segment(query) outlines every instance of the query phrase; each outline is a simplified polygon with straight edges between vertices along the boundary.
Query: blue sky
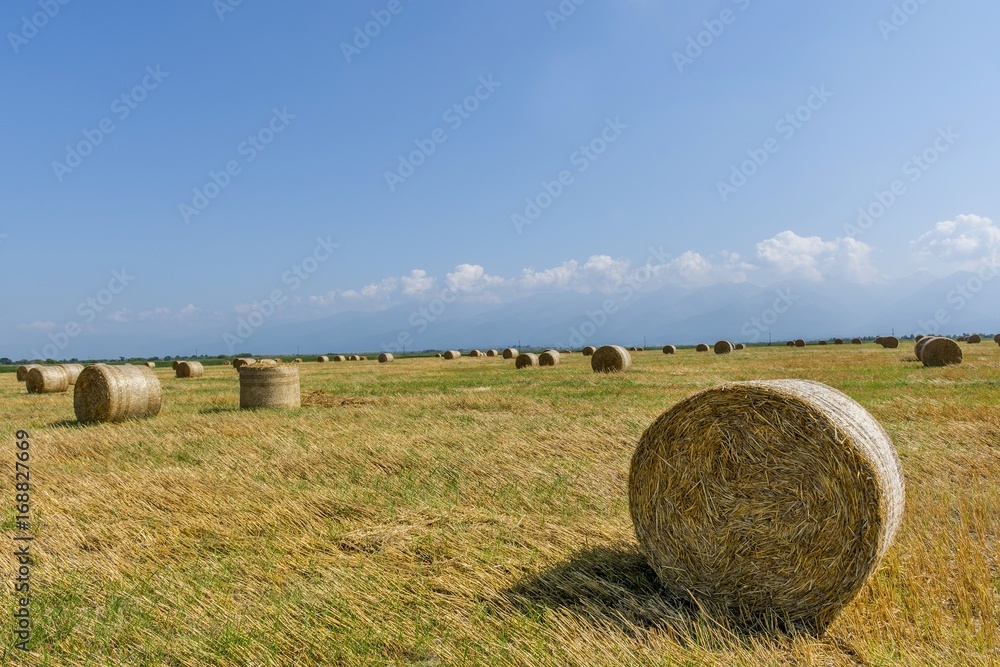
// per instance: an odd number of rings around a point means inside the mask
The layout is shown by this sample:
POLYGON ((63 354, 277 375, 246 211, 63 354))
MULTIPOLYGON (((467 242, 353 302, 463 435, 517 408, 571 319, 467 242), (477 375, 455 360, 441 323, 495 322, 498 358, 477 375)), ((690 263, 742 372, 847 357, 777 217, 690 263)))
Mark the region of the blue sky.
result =
POLYGON ((278 3, 195 0, 166 4, 16 0, 0 8, 4 156, 0 164, 0 268, 5 286, 0 356, 27 357, 54 345, 60 357, 117 356, 123 340, 141 340, 139 355, 191 354, 173 341, 197 336, 200 352, 226 352, 225 335, 257 308, 262 327, 427 301, 451 287, 462 300, 511 301, 539 291, 610 291, 625 269, 650 261, 652 248, 671 259, 654 260, 664 282, 685 287, 794 278, 868 283, 905 277, 922 268, 943 275, 1000 257, 996 156, 1000 150, 1000 58, 993 47, 1000 6, 988 0, 814 3, 778 7, 755 0, 663 4, 646 0, 474 3, 398 0, 278 3), (858 207, 879 213, 859 227, 858 207))

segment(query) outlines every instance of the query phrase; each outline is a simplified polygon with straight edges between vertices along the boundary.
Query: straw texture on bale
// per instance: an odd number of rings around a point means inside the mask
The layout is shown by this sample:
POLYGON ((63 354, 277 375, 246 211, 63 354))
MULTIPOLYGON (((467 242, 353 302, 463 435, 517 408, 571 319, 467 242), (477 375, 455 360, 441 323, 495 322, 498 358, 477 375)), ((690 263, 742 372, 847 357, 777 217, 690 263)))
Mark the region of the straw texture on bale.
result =
POLYGON ((676 352, 676 346, 672 345, 665 345, 662 349, 663 354, 675 354, 676 352))
MULTIPOLYGON (((233 362, 233 367, 238 370, 240 368, 245 366, 252 365, 257 361, 252 358, 236 358, 233 362)), ((174 362, 173 368, 176 370, 177 366, 177 362, 174 362)))
POLYGON ((696 346, 696 352, 708 352, 710 348, 707 344, 701 343, 696 346))
POLYGON ((862 340, 859 338, 854 338, 851 340, 851 344, 862 344, 862 340))
POLYGON ((734 350, 744 350, 746 346, 742 343, 736 343, 734 346, 734 350))
POLYGON ((321 355, 317 357, 316 361, 319 363, 325 363, 329 362, 329 357, 326 355, 321 355))
POLYGON ((378 357, 378 363, 386 363, 394 361, 394 356, 390 353, 381 353, 378 357))
POLYGON ((504 359, 512 359, 517 357, 519 353, 518 349, 512 348, 507 348, 503 351, 502 355, 504 359))
POLYGON ((879 336, 874 339, 874 343, 878 345, 882 345, 884 339, 880 336, 879 336))
POLYGON ((844 340, 840 338, 837 338, 833 340, 835 346, 836 345, 842 345, 844 344, 844 340))
POLYGON ((725 340, 721 340, 716 342, 713 348, 715 354, 719 355, 724 354, 729 354, 733 351, 734 347, 732 343, 725 340))
POLYGON ((482 356, 483 353, 477 349, 474 349, 470 351, 469 356, 475 358, 482 356))
POLYGON ((925 336, 922 334, 917 334, 915 337, 915 342, 919 342, 925 336))
POLYGON ((585 346, 582 350, 583 357, 584 356, 592 356, 596 350, 597 349, 593 346, 585 346))
POLYGON ((261 408, 277 408, 300 407, 301 403, 299 372, 298 367, 291 365, 275 365, 267 367, 256 365, 240 369, 240 409, 261 408))
POLYGON ((128 419, 138 419, 154 417, 159 413, 162 401, 161 387, 156 375, 152 370, 142 366, 116 366, 97 364, 84 369, 77 381, 74 392, 74 409, 76 417, 80 422, 116 422, 128 419))
POLYGON ((979 344, 982 340, 981 336, 977 334, 973 334, 968 337, 967 343, 972 344, 979 344))
POLYGON ((519 369, 531 367, 537 367, 539 364, 539 360, 538 355, 531 353, 520 353, 515 360, 515 368, 519 369))
POLYGON ((550 349, 542 353, 538 356, 538 364, 541 366, 557 366, 560 362, 560 352, 554 349, 550 349))
POLYGON ((899 339, 893 336, 888 337, 883 337, 881 344, 885 349, 897 349, 899 346, 899 339))
MULTIPOLYGON (((950 339, 941 337, 932 337, 922 346, 919 358, 926 367, 940 367, 950 365, 962 364, 963 356, 962 350, 958 343, 950 339)), ((920 343, 924 343, 923 339, 920 343)))
POLYGON ((1000 334, 996 334, 994 338, 994 342, 996 342, 999 346, 1000 344, 1000 334))
POLYGON ((922 360, 922 353, 924 346, 932 340, 935 336, 924 336, 921 340, 916 342, 914 348, 914 353, 918 360, 922 360))
POLYGON ((794 342, 795 347, 805 347, 806 345, 805 341, 802 339, 796 339, 794 342))
POLYGON ((70 385, 68 371, 62 366, 35 366, 28 371, 25 381, 28 394, 57 393, 66 392, 70 385))
POLYGON ((183 361, 178 364, 176 371, 176 378, 198 378, 204 376, 204 367, 200 362, 194 361, 183 361))
POLYGON ((350 355, 348 358, 349 361, 360 361, 361 359, 359 355, 350 355))
POLYGON ((597 349, 591 357, 591 365, 594 372, 608 373, 615 372, 626 372, 630 368, 631 362, 631 358, 629 352, 623 347, 615 345, 606 345, 597 349))
POLYGON ((335 355, 331 358, 333 362, 342 362, 346 361, 346 357, 343 355, 335 355))
POLYGON ((842 392, 806 379, 730 383, 701 392, 668 409, 645 431, 632 458, 628 482, 630 509, 639 543, 662 582, 673 591, 744 621, 771 614, 822 632, 863 585, 888 550, 903 515, 904 483, 896 450, 884 429, 865 409, 842 392))
POLYGON ((449 350, 444 353, 444 359, 449 360, 457 359, 462 356, 461 352, 457 350, 449 350))
POLYGON ((28 371, 32 368, 39 367, 41 366, 37 364, 26 364, 18 367, 16 373, 16 380, 19 382, 24 382, 26 379, 28 371))
POLYGON ((487 357, 497 357, 498 355, 498 351, 494 349, 490 349, 485 353, 487 357))
POLYGON ((146 362, 145 361, 145 366, 152 369, 156 367, 156 366, 155 362, 150 361, 146 362))
POLYGON ((175 360, 172 363, 172 369, 175 370, 176 370, 179 364, 179 361, 175 360))
POLYGON ((70 364, 60 364, 66 370, 69 382, 70 385, 74 385, 79 375, 84 368, 83 364, 74 363, 70 364))

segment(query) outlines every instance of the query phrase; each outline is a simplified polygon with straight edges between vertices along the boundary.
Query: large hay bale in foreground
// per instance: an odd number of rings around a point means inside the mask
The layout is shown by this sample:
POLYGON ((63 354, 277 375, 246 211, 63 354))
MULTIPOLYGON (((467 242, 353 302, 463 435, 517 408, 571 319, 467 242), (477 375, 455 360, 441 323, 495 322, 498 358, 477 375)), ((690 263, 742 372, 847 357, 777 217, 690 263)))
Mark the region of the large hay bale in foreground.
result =
POLYGON ((973 334, 968 337, 967 343, 972 344, 979 344, 982 340, 981 336, 977 334, 973 334))
POLYGON ((390 353, 381 353, 378 357, 378 363, 386 363, 394 361, 394 356, 390 353))
POLYGON ((162 402, 161 386, 154 372, 143 366, 114 366, 103 364, 95 364, 84 369, 76 383, 74 393, 74 409, 76 417, 80 422, 116 422, 128 419, 138 419, 154 417, 159 413, 162 402))
POLYGON ((759 620, 761 615, 772 615, 822 631, 857 593, 888 550, 903 514, 904 483, 895 448, 883 428, 865 409, 843 393, 819 383, 800 379, 728 383, 696 394, 667 410, 645 431, 632 458, 628 484, 630 509, 638 540, 655 572, 670 590, 743 621, 759 620))
POLYGON ((698 352, 708 352, 710 349, 708 345, 703 343, 697 345, 695 349, 697 353, 698 352))
MULTIPOLYGON (((233 362, 233 368, 238 370, 240 368, 245 366, 252 365, 256 363, 256 359, 252 358, 236 358, 233 362)), ((175 361, 172 367, 176 370, 178 362, 175 361)))
POLYGON ((539 360, 537 355, 532 353, 520 353, 515 360, 515 368, 518 369, 533 367, 537 367, 539 364, 539 360))
POLYGON ((729 354, 733 351, 734 347, 732 343, 725 340, 721 340, 716 342, 713 348, 715 354, 719 355, 724 354, 729 354))
POLYGON ((914 353, 918 360, 922 360, 922 353, 923 349, 929 342, 935 338, 935 336, 924 336, 921 340, 916 342, 914 346, 914 353))
POLYGON ((676 346, 672 345, 665 345, 662 349, 662 354, 676 354, 676 346))
POLYGON ((583 357, 584 356, 592 356, 596 350, 596 347, 592 346, 585 346, 582 350, 583 357))
POLYGON ((58 393, 65 392, 70 385, 68 371, 62 366, 36 366, 28 370, 25 380, 26 387, 28 394, 58 393))
POLYGON ((177 378, 196 378, 203 377, 204 373, 204 368, 202 363, 194 361, 183 361, 178 364, 175 374, 177 378))
POLYGON ((503 359, 512 359, 517 357, 519 353, 518 349, 512 348, 505 348, 502 354, 503 359))
POLYGON ((854 338, 851 340, 851 344, 855 344, 858 345, 862 344, 862 340, 859 338, 854 338))
POLYGON ((79 375, 84 368, 84 364, 73 363, 69 364, 60 364, 66 370, 69 382, 70 385, 74 385, 79 375))
POLYGON ((899 346, 899 339, 893 336, 888 337, 883 337, 881 344, 884 349, 897 349, 899 346))
POLYGON ((276 365, 269 366, 250 366, 240 369, 240 409, 260 408, 300 407, 301 403, 299 372, 298 367, 293 365, 276 365))
POLYGON ((538 362, 539 366, 557 366, 560 362, 560 352, 554 349, 550 349, 542 353, 538 356, 538 362))
POLYGON ((319 363, 328 363, 330 360, 329 356, 325 355, 320 355, 315 359, 319 363))
POLYGON ((922 340, 923 345, 919 354, 919 358, 926 367, 938 367, 961 364, 963 359, 962 350, 958 343, 950 339, 941 337, 935 337, 922 340))
POLYGON ((461 357, 462 355, 460 351, 456 350, 449 350, 444 353, 444 360, 453 360, 461 357))
POLYGON ((597 349, 591 357, 591 365, 594 372, 608 373, 613 372, 626 372, 630 368, 631 362, 631 358, 629 352, 623 347, 615 345, 606 345, 597 349))
POLYGON ((26 380, 28 371, 33 368, 40 367, 40 364, 26 364, 18 367, 16 373, 16 380, 19 382, 23 382, 26 380))

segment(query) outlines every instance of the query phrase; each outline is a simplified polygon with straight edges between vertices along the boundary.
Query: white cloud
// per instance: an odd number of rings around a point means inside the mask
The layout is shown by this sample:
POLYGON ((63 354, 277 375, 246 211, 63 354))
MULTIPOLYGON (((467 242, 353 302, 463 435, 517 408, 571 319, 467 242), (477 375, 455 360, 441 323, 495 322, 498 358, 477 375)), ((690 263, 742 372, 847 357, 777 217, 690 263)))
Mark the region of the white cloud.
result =
POLYGON ((117 323, 123 323, 129 321, 129 316, 132 311, 127 308, 122 308, 110 314, 105 318, 108 320, 117 323))
POLYGON ((400 281, 403 286, 402 293, 407 296, 423 293, 433 288, 435 281, 434 277, 428 277, 426 271, 421 269, 413 269, 409 276, 400 277, 400 281))
POLYGON ((445 281, 447 285, 451 290, 468 295, 482 292, 492 287, 500 286, 505 282, 502 278, 486 274, 483 266, 468 264, 462 264, 455 267, 454 271, 446 274, 445 281))
POLYGON ((165 319, 169 317, 171 312, 171 309, 167 307, 157 307, 152 310, 140 312, 137 318, 141 321, 145 321, 155 319, 165 319))
POLYGON ((915 249, 913 257, 919 261, 935 260, 953 268, 971 269, 984 260, 996 261, 1000 256, 1000 228, 988 218, 971 214, 957 215, 954 220, 939 221, 932 229, 910 243, 915 249))
POLYGON ((843 279, 852 282, 870 282, 879 275, 870 262, 871 246, 850 237, 826 241, 817 236, 803 237, 787 230, 756 244, 756 255, 761 264, 761 268, 775 272, 779 275, 813 281, 821 281, 828 277, 843 279))

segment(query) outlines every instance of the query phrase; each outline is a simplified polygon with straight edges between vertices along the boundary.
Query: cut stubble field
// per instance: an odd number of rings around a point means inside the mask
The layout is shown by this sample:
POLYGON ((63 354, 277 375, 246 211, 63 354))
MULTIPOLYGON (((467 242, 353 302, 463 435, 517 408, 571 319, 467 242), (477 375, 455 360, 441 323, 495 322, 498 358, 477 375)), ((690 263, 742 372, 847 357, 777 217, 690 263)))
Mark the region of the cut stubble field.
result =
POLYGON ((28 396, 12 374, 0 375, 0 421, 6 444, 0 451, 3 556, 0 560, 7 601, 1 632, 6 661, 34 665, 789 665, 1000 665, 1000 347, 963 344, 964 364, 938 369, 922 368, 909 347, 887 350, 870 345, 753 348, 729 354, 637 352, 628 374, 594 375, 587 356, 566 353, 557 367, 514 370, 514 361, 487 357, 301 364, 302 408, 241 412, 237 372, 229 367, 206 367, 203 379, 175 379, 170 369, 155 370, 163 386, 163 410, 151 420, 81 427, 73 418, 72 393, 28 396), (666 594, 639 552, 629 515, 626 483, 630 458, 643 430, 673 403, 722 381, 809 378, 845 391, 881 421, 898 449, 906 482, 906 507, 901 531, 879 570, 822 637, 742 628, 702 614, 695 602, 666 594), (31 653, 13 650, 14 433, 21 428, 31 433, 33 548, 31 653))

